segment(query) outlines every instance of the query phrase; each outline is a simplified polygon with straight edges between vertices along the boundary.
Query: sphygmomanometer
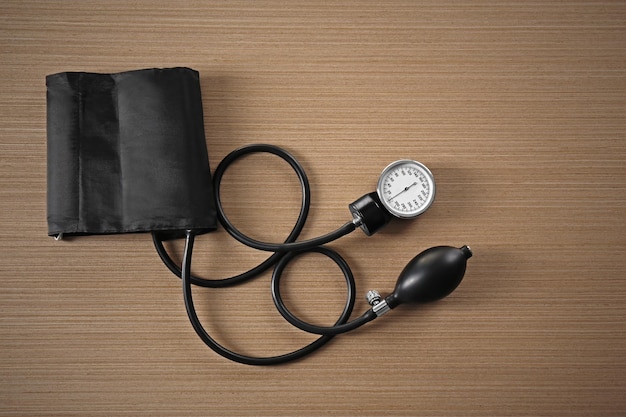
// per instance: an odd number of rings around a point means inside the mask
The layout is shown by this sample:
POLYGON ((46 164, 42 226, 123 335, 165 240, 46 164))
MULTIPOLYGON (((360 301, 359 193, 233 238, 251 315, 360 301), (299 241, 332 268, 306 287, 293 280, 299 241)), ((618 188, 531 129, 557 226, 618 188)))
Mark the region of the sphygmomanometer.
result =
POLYGON ((237 362, 254 365, 268 365, 282 363, 303 357, 325 344, 335 336, 355 329, 383 315, 403 303, 419 303, 439 300, 454 291, 464 276, 467 260, 473 255, 469 247, 438 246, 425 250, 410 260, 400 274, 393 291, 385 297, 373 289, 365 294, 370 307, 357 318, 352 318, 356 295, 355 280, 348 264, 336 251, 325 245, 358 229, 371 236, 394 219, 412 219, 426 211, 434 201, 436 189, 434 177, 426 166, 410 158, 393 162, 383 169, 375 190, 348 204, 350 219, 334 231, 314 239, 298 240, 309 213, 311 195, 309 181, 301 164, 286 150, 272 145, 254 144, 234 150, 223 159, 211 176, 204 130, 199 74, 188 68, 138 70, 112 74, 67 72, 47 76, 48 188, 48 234, 58 240, 68 237, 84 235, 150 232, 158 255, 169 270, 181 278, 186 311, 194 329, 203 342, 220 355, 237 362), (290 323, 301 330, 319 335, 315 341, 293 352, 271 357, 256 357, 240 354, 224 347, 208 334, 198 317, 193 300, 192 286, 220 288, 246 283, 272 267, 271 294, 278 311, 290 323), (268 153, 281 158, 291 166, 301 185, 302 200, 298 219, 283 243, 262 242, 245 235, 229 220, 221 202, 221 179, 234 161, 250 153, 268 153), (343 310, 333 326, 319 326, 303 321, 287 308, 280 291, 281 275, 289 262, 306 252, 316 252, 328 257, 342 270, 347 286, 347 297, 343 310), (266 260, 250 270, 229 278, 209 279, 192 275, 191 266, 195 236, 216 230, 218 222, 233 238, 252 248, 271 253, 266 260), (182 265, 178 265, 169 255, 163 242, 171 239, 185 239, 182 265))

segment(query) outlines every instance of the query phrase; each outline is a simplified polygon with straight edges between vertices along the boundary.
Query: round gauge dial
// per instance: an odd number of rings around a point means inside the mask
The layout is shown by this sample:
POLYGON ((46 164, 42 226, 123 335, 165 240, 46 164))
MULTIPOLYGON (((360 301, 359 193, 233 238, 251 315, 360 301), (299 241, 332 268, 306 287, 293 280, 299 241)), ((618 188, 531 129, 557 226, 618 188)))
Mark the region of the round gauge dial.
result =
POLYGON ((412 218, 418 216, 428 209, 434 200, 435 194, 435 184, 433 176, 429 169, 421 163, 411 160, 400 160, 392 163, 383 170, 379 179, 377 189, 377 194, 385 208, 393 215, 400 218, 412 218))

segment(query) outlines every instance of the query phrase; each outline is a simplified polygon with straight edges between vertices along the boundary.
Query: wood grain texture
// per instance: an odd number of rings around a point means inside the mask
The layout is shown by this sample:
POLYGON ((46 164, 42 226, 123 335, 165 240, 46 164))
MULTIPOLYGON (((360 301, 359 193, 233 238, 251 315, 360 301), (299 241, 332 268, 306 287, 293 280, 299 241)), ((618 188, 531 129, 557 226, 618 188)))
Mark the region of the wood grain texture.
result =
MULTIPOLYGON (((626 14, 622 1, 229 1, 152 2, 148 1, 2 1, 0 11, 0 416, 310 415, 512 415, 623 416, 626 412, 626 14), (246 367, 221 359, 202 344, 187 322, 178 281, 166 272, 145 235, 87 237, 58 243, 46 236, 46 187, 45 74, 71 70, 105 72, 186 65, 200 71, 208 149, 212 168, 233 148, 253 142, 273 143, 291 151, 306 167, 313 189, 311 215, 303 239, 330 231, 348 219, 347 204, 374 188, 379 171, 393 159, 412 157, 432 168, 439 192, 433 208, 416 222, 396 222, 371 239, 356 233, 333 244, 353 266, 361 297, 369 288, 390 291, 402 266, 419 251, 436 244, 471 245, 475 253, 462 286, 445 301, 415 309, 401 308, 355 333, 340 337, 319 353, 297 363, 273 368, 246 367)), ((312 340, 286 324, 272 306, 267 275, 254 282, 230 290, 196 291, 200 312, 208 329, 227 346, 252 354, 277 354, 312 340)), ((281 240, 290 229, 299 208, 299 187, 290 169, 271 157, 255 156, 240 162, 245 172, 226 175, 224 187, 228 213, 244 232, 269 240, 281 240)), ((345 292, 340 275, 329 260, 311 255, 296 261, 285 278, 285 296, 293 309, 307 319, 329 324, 340 311, 345 292)), ((264 258, 220 231, 197 239, 194 270, 214 278, 236 273, 264 258)), ((179 242, 169 246, 180 257, 179 242)), ((355 310, 366 308, 361 298, 355 310)))

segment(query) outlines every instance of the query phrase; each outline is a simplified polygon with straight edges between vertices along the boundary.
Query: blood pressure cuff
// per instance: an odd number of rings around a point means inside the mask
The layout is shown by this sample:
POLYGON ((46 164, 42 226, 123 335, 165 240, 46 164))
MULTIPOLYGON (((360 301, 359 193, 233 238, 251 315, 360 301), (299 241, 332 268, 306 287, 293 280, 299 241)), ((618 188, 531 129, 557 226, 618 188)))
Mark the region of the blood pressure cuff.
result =
POLYGON ((149 69, 109 74, 66 72, 47 76, 47 127, 48 177, 47 209, 48 231, 49 236, 105 234, 158 231, 163 239, 182 237, 188 228, 201 234, 216 229, 216 213, 204 131, 202 105, 198 71, 186 68, 164 69, 149 69))

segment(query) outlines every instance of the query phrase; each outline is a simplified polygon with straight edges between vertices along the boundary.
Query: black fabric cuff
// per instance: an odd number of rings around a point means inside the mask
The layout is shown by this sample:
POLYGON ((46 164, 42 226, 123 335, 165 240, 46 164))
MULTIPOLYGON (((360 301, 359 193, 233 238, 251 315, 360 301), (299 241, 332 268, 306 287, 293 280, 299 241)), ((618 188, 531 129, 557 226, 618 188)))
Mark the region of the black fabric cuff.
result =
POLYGON ((48 195, 48 234, 52 236, 103 234, 158 231, 163 239, 183 237, 186 230, 191 229, 198 233, 208 232, 216 229, 216 212, 205 138, 199 76, 198 72, 188 68, 148 69, 110 74, 64 72, 47 76, 48 195))

